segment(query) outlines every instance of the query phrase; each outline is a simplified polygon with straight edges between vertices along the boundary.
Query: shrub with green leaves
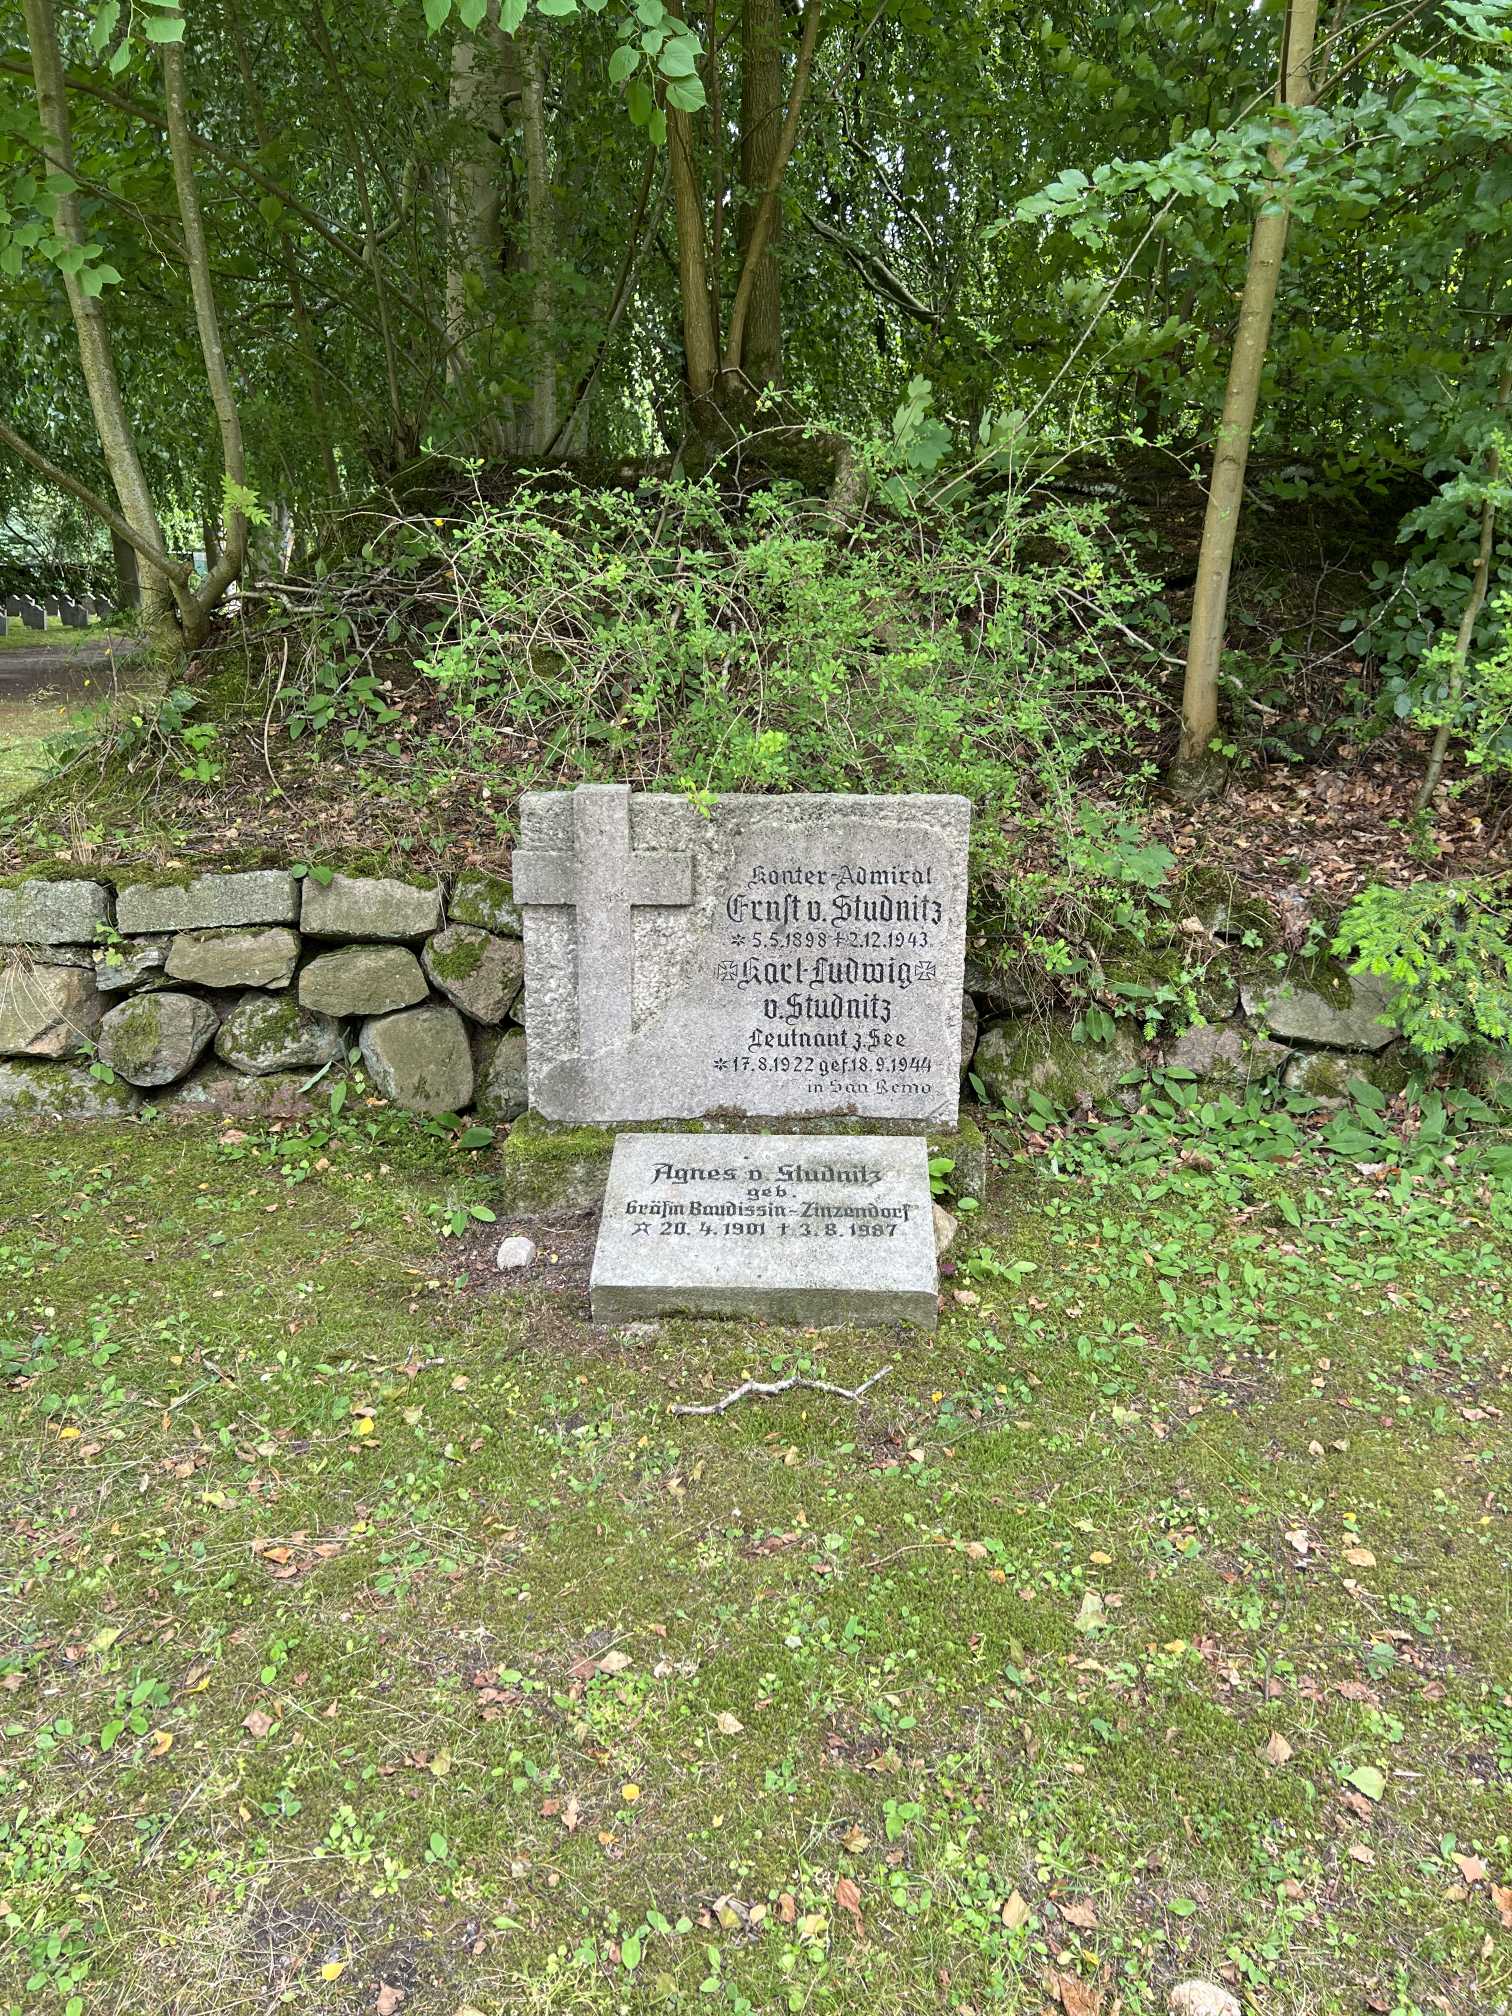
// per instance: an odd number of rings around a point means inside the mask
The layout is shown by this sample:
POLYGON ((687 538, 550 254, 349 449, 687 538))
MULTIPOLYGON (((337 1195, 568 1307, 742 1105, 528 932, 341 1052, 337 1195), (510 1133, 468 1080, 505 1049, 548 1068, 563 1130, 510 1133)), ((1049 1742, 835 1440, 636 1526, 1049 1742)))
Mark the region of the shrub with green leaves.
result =
POLYGON ((971 512, 884 518, 840 539, 824 511, 780 489, 758 493, 735 511, 713 485, 671 483, 624 493, 523 494, 506 512, 486 506, 434 540, 459 593, 456 629, 419 666, 443 688, 458 720, 504 727, 544 780, 599 776, 677 782, 690 791, 960 792, 973 800, 982 862, 1003 851, 1005 826, 1051 822, 1077 833, 1075 780, 1107 754, 1126 764, 1129 738, 1151 721, 1152 693, 1127 635, 1152 595, 1098 510, 1006 496, 971 512))
POLYGON ((1512 877, 1414 885, 1405 889, 1370 887, 1355 900, 1341 921, 1332 949, 1350 962, 1352 972, 1387 978, 1395 989, 1386 1013, 1415 1049, 1426 1057, 1437 1057, 1479 1041, 1499 1044, 1512 1037, 1512 877))

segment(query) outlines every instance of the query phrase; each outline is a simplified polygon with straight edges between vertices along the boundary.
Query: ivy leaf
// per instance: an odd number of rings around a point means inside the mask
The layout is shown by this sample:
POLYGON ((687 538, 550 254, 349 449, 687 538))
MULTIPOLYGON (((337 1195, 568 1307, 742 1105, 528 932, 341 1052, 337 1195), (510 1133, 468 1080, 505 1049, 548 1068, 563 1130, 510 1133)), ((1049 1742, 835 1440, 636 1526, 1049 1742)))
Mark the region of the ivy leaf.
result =
POLYGON ((545 16, 556 18, 569 16, 577 13, 577 0, 537 0, 538 11, 545 16))
POLYGON ((458 0, 459 17, 466 28, 470 30, 476 29, 485 16, 488 0, 458 0))
POLYGON ((451 10, 452 0, 423 0, 424 15, 428 32, 434 33, 446 22, 451 10))
POLYGON ((503 31, 511 35, 515 34, 523 21, 527 8, 527 0, 501 0, 500 9, 500 24, 503 31))
POLYGON ((628 114, 632 122, 638 126, 645 126, 654 108, 654 101, 650 89, 642 79, 636 77, 629 85, 626 98, 628 114))
POLYGON ((184 39, 185 26, 182 16, 176 15, 146 16, 144 26, 147 41, 158 44, 178 44, 184 39))
POLYGON ((624 83, 634 72, 638 66, 639 58, 637 51, 633 47, 626 45, 616 50, 610 59, 609 68, 610 81, 616 85, 624 83))

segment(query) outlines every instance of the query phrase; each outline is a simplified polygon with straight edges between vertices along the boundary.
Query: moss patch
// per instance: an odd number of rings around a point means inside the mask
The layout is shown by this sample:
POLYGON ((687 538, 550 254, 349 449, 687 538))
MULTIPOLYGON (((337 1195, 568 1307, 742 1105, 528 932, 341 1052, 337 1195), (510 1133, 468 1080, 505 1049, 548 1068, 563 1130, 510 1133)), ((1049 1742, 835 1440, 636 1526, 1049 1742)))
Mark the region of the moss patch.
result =
POLYGON ((108 1035, 111 1066, 128 1079, 134 1079, 145 1072, 158 1052, 162 1034, 160 1003, 149 993, 135 998, 110 1011, 108 1035))
POLYGON ((430 940, 426 949, 426 962, 431 975, 439 982, 461 983, 473 976, 486 958, 489 947, 489 936, 485 931, 451 925, 430 940))

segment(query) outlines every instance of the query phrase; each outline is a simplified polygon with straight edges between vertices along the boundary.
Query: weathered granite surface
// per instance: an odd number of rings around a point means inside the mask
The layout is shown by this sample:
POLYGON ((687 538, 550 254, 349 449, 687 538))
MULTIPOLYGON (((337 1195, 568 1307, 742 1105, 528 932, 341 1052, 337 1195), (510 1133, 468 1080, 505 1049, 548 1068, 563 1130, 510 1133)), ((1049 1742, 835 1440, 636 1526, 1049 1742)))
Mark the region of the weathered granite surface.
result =
POLYGON ((157 990, 133 997, 107 1012, 99 1027, 99 1055, 121 1078, 138 1087, 153 1088, 166 1085, 184 1076, 198 1060, 216 1032, 220 1020, 215 1008, 203 998, 171 990, 157 990))
POLYGON ((422 965, 434 988, 476 1021, 490 1026, 504 1022, 520 998, 524 977, 524 951, 519 939, 497 936, 479 927, 453 924, 431 935, 422 950, 422 965))
POLYGON ((182 933, 174 938, 166 960, 166 972, 171 979, 212 988, 252 987, 276 990, 290 986, 301 949, 299 935, 286 927, 225 927, 213 930, 182 933))
POLYGON ((440 928, 443 918, 443 896, 440 884, 434 879, 419 885, 395 878, 354 876, 339 873, 323 884, 308 876, 304 882, 300 925, 307 934, 323 938, 366 940, 417 940, 440 928))
POLYGON ((253 1077, 221 1062, 206 1059, 181 1081, 154 1098, 153 1103, 170 1119, 181 1120, 212 1113, 235 1119, 291 1119, 304 1117, 314 1109, 316 1095, 304 1089, 307 1074, 297 1071, 275 1072, 253 1077))
POLYGON ((359 1044, 368 1075, 379 1092, 407 1110, 426 1114, 459 1113, 473 1101, 474 1065, 465 1027, 455 1008, 432 1000, 424 1005, 369 1020, 363 1026, 359 1044))
POLYGON ((477 1077, 475 1103, 480 1117, 494 1125, 511 1122, 525 1112, 528 1106, 527 1070, 528 1064, 527 1039, 524 1030, 513 1028, 496 1033, 485 1033, 476 1044, 477 1077))
POLYGON ((0 1121, 17 1124, 63 1120, 93 1120, 125 1117, 137 1111, 142 1103, 140 1094, 124 1082, 107 1083, 83 1067, 40 1061, 0 1063, 0 1121))
POLYGON ((1273 1076, 1285 1066, 1291 1054, 1287 1048, 1255 1034, 1227 1026, 1211 1024, 1189 1029, 1165 1046, 1164 1060, 1167 1066, 1190 1071, 1199 1079, 1238 1085, 1273 1076))
POLYGON ((304 1008, 288 993, 275 997, 258 991, 245 994, 224 1020, 214 1042, 217 1058, 241 1072, 257 1076, 286 1072, 307 1071, 341 1061, 345 1053, 340 1024, 332 1018, 304 1008))
POLYGON ((598 785, 525 796, 512 885, 524 918, 531 1105, 549 1119, 614 1122, 732 1113, 805 1118, 834 1113, 953 1122, 958 1104, 969 803, 965 798, 831 795, 721 798, 704 817, 685 798, 598 785))
POLYGON ((293 876, 285 870, 271 869, 197 875, 181 883, 120 883, 117 895, 117 929, 127 935, 207 929, 235 925, 294 923, 298 913, 298 887, 293 876))
POLYGON ((97 926, 110 921, 110 897, 107 888, 92 880, 53 880, 32 876, 11 887, 0 888, 0 943, 43 945, 91 942, 97 926))
POLYGON ((1353 976, 1332 968, 1314 980, 1302 978, 1257 978, 1240 986, 1244 1012, 1282 1039, 1332 1048, 1379 1051, 1395 1040, 1396 1030, 1376 1019, 1385 1011, 1394 991, 1389 982, 1370 975, 1353 976))
POLYGON ((94 948, 92 955, 97 985, 102 992, 126 991, 149 981, 151 975, 163 972, 173 939, 167 933, 94 948))
POLYGON ((1016 1108, 1034 1090, 1068 1107, 1089 1104, 1118 1091, 1125 1075, 1143 1072, 1147 1049, 1136 1030, 1120 1022, 1108 1043, 1076 1042, 1069 1017, 1021 1017, 988 1024, 979 1037, 973 1069, 994 1104, 1016 1108))
POLYGON ((298 982, 298 1000, 302 1007, 333 1016, 384 1014, 424 1001, 428 990, 418 959, 408 948, 395 945, 353 945, 318 956, 301 971, 298 982))
POLYGON ((506 879, 480 871, 466 871, 456 878, 446 912, 451 922, 475 925, 499 935, 518 938, 522 935, 522 920, 511 885, 506 879))
POLYGON ((825 1142, 802 1136, 625 1134, 616 1140, 591 1276, 592 1315, 599 1322, 678 1314, 756 1318, 802 1325, 903 1322, 933 1331, 937 1317, 937 1257, 926 1143, 916 1138, 863 1136, 825 1142))
POLYGON ((93 1038, 103 1013, 92 971, 69 966, 37 964, 24 954, 0 963, 0 1055, 60 1059, 84 1053, 93 1038))

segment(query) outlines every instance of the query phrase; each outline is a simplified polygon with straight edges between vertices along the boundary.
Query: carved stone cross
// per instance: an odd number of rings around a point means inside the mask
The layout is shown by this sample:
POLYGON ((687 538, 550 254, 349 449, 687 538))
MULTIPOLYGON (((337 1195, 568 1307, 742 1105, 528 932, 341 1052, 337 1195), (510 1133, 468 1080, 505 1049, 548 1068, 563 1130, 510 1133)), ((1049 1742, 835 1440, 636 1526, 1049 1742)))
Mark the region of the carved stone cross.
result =
POLYGON ((692 903, 692 856, 686 853, 635 853, 631 846, 628 785, 578 785, 573 793, 574 852, 517 850, 513 863, 513 894, 518 904, 576 907, 579 1051, 586 1059, 624 1045, 632 1034, 632 908, 640 906, 686 906, 692 903))

